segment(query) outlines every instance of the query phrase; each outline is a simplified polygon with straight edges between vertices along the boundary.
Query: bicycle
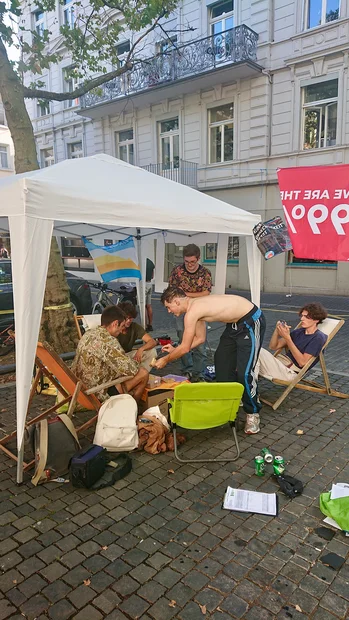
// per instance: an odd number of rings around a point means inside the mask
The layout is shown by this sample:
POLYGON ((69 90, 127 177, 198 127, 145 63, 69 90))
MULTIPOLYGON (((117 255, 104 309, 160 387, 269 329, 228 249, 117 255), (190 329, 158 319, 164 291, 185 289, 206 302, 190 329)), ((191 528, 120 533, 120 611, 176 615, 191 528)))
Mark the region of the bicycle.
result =
POLYGON ((15 349, 15 341, 12 329, 13 329, 14 325, 11 325, 11 326, 7 328, 0 332, 0 356, 4 356, 15 349))
POLYGON ((118 305, 123 299, 122 295, 113 289, 109 288, 106 283, 94 282, 89 282, 89 285, 99 290, 97 297, 97 299, 92 308, 92 314, 101 314, 106 307, 113 305, 118 305))

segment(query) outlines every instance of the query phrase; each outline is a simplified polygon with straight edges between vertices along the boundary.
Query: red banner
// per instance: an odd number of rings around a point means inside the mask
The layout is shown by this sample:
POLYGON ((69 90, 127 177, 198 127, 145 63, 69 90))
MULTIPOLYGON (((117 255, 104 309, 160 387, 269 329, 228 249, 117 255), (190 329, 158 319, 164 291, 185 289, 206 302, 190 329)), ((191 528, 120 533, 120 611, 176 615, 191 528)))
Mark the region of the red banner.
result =
POLYGON ((349 260, 349 165, 298 167, 277 170, 278 178, 284 213, 295 256, 301 258, 324 260, 345 261, 349 260))

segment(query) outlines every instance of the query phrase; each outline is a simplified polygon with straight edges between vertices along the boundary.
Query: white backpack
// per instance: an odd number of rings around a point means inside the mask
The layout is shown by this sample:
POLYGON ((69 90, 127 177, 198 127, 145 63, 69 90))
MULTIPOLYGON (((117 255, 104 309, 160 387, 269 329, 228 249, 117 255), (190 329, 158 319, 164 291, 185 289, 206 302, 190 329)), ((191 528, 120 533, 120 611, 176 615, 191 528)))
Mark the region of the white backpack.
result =
POLYGON ((136 400, 130 395, 124 394, 109 397, 100 408, 93 443, 103 447, 112 452, 116 452, 131 451, 138 447, 138 434, 136 421, 138 412, 136 400))

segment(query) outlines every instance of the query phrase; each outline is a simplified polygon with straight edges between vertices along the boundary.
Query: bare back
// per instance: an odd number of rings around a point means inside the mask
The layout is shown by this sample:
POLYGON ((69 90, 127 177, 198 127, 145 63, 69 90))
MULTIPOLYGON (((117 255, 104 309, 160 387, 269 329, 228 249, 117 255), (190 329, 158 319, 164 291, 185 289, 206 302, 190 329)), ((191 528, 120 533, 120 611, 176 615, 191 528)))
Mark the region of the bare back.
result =
POLYGON ((198 321, 214 322, 233 323, 237 322, 253 309, 253 304, 248 300, 242 297, 235 295, 216 295, 211 295, 190 300, 189 306, 185 318, 185 322, 198 321))

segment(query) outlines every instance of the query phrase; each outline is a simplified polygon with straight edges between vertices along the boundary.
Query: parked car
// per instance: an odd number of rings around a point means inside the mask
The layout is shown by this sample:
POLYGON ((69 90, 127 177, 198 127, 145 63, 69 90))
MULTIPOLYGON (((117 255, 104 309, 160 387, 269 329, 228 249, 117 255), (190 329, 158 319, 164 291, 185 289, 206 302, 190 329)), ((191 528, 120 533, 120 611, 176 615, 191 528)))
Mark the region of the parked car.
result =
MULTIPOLYGON (((11 259, 0 259, 0 331, 8 327, 13 324, 13 312, 2 314, 1 311, 9 311, 13 310, 12 278, 11 259)), ((89 284, 85 280, 66 271, 66 277, 70 292, 70 299, 73 306, 73 312, 80 314, 91 314, 92 310, 92 298, 89 284)))

